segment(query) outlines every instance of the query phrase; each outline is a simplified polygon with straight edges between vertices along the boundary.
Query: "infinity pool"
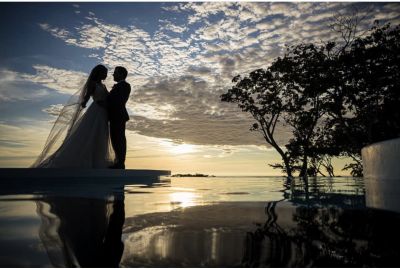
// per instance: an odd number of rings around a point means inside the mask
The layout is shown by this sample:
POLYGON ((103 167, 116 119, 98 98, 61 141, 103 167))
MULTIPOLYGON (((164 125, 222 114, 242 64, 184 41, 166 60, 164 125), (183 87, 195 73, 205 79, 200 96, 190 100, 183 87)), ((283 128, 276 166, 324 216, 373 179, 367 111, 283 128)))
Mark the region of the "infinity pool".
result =
POLYGON ((366 207, 363 180, 343 177, 310 179, 307 183, 298 179, 291 182, 279 177, 234 177, 184 178, 164 177, 144 184, 130 185, 107 185, 88 183, 83 180, 77 184, 60 184, 40 182, 37 186, 25 183, 11 189, 2 189, 0 197, 0 267, 196 267, 395 267, 399 267, 400 214, 392 211, 379 210, 366 207))

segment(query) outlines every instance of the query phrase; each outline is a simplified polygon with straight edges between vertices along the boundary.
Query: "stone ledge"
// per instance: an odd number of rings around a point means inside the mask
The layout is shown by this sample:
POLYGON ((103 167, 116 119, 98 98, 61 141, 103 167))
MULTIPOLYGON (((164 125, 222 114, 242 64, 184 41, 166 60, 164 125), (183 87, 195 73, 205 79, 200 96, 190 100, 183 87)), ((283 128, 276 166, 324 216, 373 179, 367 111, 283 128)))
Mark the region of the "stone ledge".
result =
POLYGON ((124 186, 131 185, 143 184, 150 186, 154 184, 162 184, 170 181, 170 171, 166 170, 138 170, 130 169, 126 170, 114 169, 49 169, 27 168, 2 168, 0 171, 0 195, 31 194, 38 195, 42 194, 47 195, 51 194, 55 195, 103 198, 116 192, 123 193, 124 186))
POLYGON ((119 169, 75 169, 59 168, 61 169, 53 168, 0 168, 0 181, 3 181, 5 179, 21 179, 54 178, 52 179, 65 178, 71 179, 78 178, 110 178, 110 179, 118 177, 119 178, 151 177, 166 176, 171 175, 171 172, 167 170, 147 170, 125 169, 127 170, 119 169))

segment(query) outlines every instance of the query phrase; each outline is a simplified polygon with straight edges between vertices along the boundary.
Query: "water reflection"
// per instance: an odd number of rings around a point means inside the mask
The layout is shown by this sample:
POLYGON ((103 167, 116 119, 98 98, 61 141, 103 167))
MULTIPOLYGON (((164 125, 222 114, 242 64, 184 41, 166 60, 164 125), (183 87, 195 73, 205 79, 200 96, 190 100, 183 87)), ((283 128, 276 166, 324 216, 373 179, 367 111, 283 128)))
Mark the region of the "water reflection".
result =
POLYGON ((310 178, 306 181, 298 179, 294 180, 286 180, 284 183, 283 195, 285 199, 297 205, 320 206, 334 206, 344 208, 360 207, 361 208, 365 207, 365 193, 363 180, 359 178, 343 178, 335 181, 331 178, 310 178))
POLYGON ((252 227, 253 221, 262 222, 266 219, 263 210, 264 203, 259 202, 239 203, 220 203, 211 205, 182 208, 169 212, 145 214, 126 219, 124 231, 126 236, 125 242, 125 251, 121 261, 121 267, 159 267, 197 267, 240 266, 243 249, 242 243, 247 230, 252 227))
POLYGON ((126 250, 122 258, 121 265, 125 267, 157 266, 168 267, 196 267, 200 266, 215 267, 371 267, 386 267, 399 266, 398 256, 400 235, 397 231, 400 224, 399 214, 369 209, 341 209, 333 207, 316 207, 298 206, 285 202, 271 202, 266 205, 258 203, 221 203, 211 206, 191 207, 167 213, 156 213, 144 215, 131 219, 127 219, 125 244, 126 250))
POLYGON ((71 197, 47 196, 42 200, 36 202, 37 206, 37 212, 43 222, 39 231, 39 235, 52 265, 56 267, 118 267, 123 252, 124 246, 121 240, 123 226, 125 218, 123 189, 113 192, 106 200, 71 197))
POLYGON ((180 191, 178 192, 174 192, 170 194, 171 204, 176 204, 182 207, 185 207, 192 206, 196 205, 194 200, 196 196, 195 193, 191 192, 184 192, 180 191))
MULTIPOLYGON (((399 245, 400 235, 397 231, 400 223, 400 215, 396 213, 372 210, 361 210, 357 209, 351 210, 345 210, 337 208, 320 208, 300 206, 296 208, 292 216, 292 223, 289 224, 290 228, 283 229, 275 217, 274 210, 268 211, 268 220, 254 231, 246 233, 245 252, 242 265, 254 267, 262 266, 267 267, 398 267, 400 263, 397 256, 400 251, 399 245)), ((273 203, 270 208, 275 209, 273 203)))
MULTIPOLYGON (((327 178, 311 179, 307 182, 298 180, 286 181, 281 178, 267 179, 241 179, 221 178, 217 179, 181 179, 170 182, 154 182, 147 184, 87 184, 83 181, 76 186, 66 185, 41 186, 39 195, 27 196, 9 196, 0 200, 20 205, 22 199, 29 200, 36 208, 40 226, 37 232, 51 266, 60 267, 202 267, 259 267, 306 267, 310 266, 329 267, 399 266, 396 256, 400 249, 396 244, 400 239, 400 233, 396 232, 400 224, 400 214, 366 208, 363 181, 341 178, 333 180, 327 178)), ((0 230, 5 227, 4 204, 0 204, 0 230)), ((12 267, 17 251, 8 257, 7 264, 12 267)), ((0 250, 5 248, 7 241, 0 237, 0 250)), ((49 264, 41 259, 36 266, 49 264)), ((0 190, 10 195, 15 190, 0 190)), ((7 223, 7 229, 17 230, 7 223)), ((4 260, 0 256, 0 266, 4 260)), ((16 213, 22 212, 20 206, 16 213)))
POLYGON ((365 208, 365 201, 363 187, 357 180, 348 182, 339 188, 330 180, 326 183, 311 178, 309 182, 299 181, 284 181, 283 199, 266 203, 232 202, 183 208, 171 212, 146 214, 127 219, 125 226, 126 237, 125 242, 127 250, 122 257, 121 265, 128 267, 146 266, 181 267, 195 267, 200 266, 221 267, 331 267, 398 266, 397 255, 400 251, 398 244, 400 238, 397 228, 400 224, 400 215, 390 212, 383 212, 365 208), (391 225, 384 225, 388 221, 391 225))

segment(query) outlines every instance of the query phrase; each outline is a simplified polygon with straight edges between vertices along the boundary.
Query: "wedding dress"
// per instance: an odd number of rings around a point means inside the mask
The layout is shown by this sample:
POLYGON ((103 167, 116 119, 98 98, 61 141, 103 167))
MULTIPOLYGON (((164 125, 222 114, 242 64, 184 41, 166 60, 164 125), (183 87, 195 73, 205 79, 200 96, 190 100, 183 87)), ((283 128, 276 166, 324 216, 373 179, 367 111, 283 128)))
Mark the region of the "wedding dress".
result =
MULTIPOLYGON (((62 142, 60 147, 53 153, 45 158, 39 158, 32 167, 41 168, 106 168, 112 164, 112 158, 113 152, 111 147, 108 120, 108 114, 106 108, 96 103, 99 101, 106 101, 108 92, 104 85, 100 83, 96 83, 95 89, 92 95, 93 101, 85 113, 79 117, 80 109, 80 102, 78 102, 79 111, 76 117, 76 121, 70 127, 65 138, 62 142)), ((57 140, 57 135, 52 136, 57 140)), ((51 146, 55 146, 50 143, 51 146)), ((60 113, 60 118, 62 113, 60 113)))

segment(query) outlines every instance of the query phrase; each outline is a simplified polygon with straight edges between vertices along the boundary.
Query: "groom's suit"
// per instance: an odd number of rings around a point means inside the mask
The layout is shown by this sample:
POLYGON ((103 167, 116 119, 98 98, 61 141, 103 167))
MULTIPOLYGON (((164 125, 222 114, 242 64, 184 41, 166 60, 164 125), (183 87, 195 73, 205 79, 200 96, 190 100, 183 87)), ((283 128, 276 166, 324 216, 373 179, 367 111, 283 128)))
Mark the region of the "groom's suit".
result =
POLYGON ((126 144, 125 129, 126 121, 130 120, 125 106, 127 101, 128 101, 131 90, 130 84, 124 81, 121 81, 114 85, 107 98, 108 109, 108 113, 110 124, 110 133, 111 141, 116 157, 116 163, 119 165, 124 165, 126 154, 126 144))

